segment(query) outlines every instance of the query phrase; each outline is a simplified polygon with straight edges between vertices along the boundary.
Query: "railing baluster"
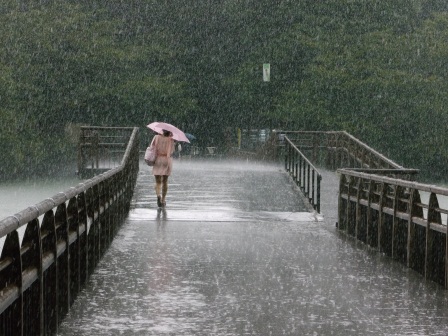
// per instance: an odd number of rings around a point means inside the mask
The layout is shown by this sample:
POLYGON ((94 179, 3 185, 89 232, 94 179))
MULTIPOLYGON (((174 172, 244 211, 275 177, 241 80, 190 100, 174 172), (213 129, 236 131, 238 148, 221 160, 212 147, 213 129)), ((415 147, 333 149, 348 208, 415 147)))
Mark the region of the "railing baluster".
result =
POLYGON ((311 183, 312 183, 311 190, 312 192, 311 197, 311 201, 314 208, 316 208, 315 195, 315 170, 312 170, 311 183))

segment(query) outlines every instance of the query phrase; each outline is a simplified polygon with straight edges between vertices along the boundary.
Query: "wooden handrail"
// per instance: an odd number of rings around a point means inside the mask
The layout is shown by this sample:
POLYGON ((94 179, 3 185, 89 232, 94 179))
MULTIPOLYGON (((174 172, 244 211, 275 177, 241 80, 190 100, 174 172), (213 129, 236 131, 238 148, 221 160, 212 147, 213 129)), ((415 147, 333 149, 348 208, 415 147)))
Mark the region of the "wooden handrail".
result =
POLYGON ((138 173, 139 161, 138 128, 112 128, 92 127, 97 132, 122 132, 121 139, 126 132, 126 148, 119 164, 115 167, 109 170, 0 221, 0 238, 5 239, 0 260, 0 331, 6 335, 46 335, 56 333, 59 324, 111 242, 115 234, 127 215, 138 173), (18 229, 26 229, 20 244, 18 229), (59 293, 53 292, 58 287, 59 293))

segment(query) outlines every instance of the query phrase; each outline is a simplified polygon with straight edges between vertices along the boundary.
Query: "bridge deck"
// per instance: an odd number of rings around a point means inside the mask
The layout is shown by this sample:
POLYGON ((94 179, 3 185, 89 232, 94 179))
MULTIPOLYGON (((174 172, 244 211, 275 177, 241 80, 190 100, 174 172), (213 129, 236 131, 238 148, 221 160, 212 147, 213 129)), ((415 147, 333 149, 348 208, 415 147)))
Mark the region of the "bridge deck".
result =
POLYGON ((171 179, 166 211, 156 209, 152 177, 148 168, 142 166, 130 215, 61 326, 58 335, 406 335, 447 335, 448 319, 446 312, 448 294, 441 286, 425 281, 417 274, 403 266, 342 236, 335 230, 337 195, 337 176, 332 172, 323 172, 322 216, 310 212, 290 182, 289 178, 279 165, 264 165, 245 162, 197 162, 177 161, 171 179))

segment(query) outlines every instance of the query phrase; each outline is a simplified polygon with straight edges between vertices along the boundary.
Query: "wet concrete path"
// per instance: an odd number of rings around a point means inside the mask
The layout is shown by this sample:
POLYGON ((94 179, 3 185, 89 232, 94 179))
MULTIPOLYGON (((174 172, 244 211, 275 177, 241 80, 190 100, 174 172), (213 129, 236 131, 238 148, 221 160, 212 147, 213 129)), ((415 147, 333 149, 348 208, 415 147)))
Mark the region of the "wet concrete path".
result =
POLYGON ((60 328, 59 335, 448 335, 448 293, 435 283, 426 282, 417 274, 401 265, 338 234, 335 229, 337 196, 337 176, 332 172, 323 172, 322 216, 311 212, 279 165, 265 165, 247 162, 197 162, 177 161, 171 176, 166 211, 157 210, 153 189, 153 179, 148 168, 142 165, 131 213, 60 328))

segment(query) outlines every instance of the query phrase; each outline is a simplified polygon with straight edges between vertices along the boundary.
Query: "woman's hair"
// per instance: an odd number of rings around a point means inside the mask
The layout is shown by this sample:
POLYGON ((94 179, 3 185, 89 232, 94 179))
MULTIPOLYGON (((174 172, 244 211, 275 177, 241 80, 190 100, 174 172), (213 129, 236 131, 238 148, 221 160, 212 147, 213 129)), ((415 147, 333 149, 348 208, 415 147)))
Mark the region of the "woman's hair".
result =
POLYGON ((167 137, 172 136, 172 133, 170 131, 164 130, 163 131, 163 136, 167 137))

